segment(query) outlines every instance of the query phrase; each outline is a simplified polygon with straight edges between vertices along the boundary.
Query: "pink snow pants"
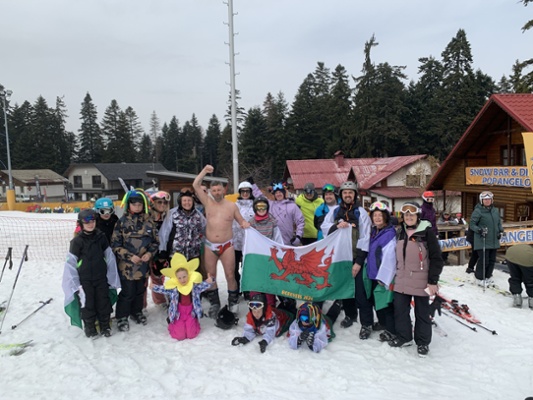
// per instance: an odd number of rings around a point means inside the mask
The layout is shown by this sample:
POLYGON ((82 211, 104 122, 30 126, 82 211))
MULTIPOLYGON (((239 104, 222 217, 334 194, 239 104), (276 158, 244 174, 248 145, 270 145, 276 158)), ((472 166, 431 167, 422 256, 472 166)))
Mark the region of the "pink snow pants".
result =
POLYGON ((171 336, 177 340, 192 339, 199 335, 200 329, 200 324, 197 318, 192 316, 193 305, 192 304, 185 306, 181 304, 178 304, 179 318, 173 322, 168 325, 168 329, 171 336))

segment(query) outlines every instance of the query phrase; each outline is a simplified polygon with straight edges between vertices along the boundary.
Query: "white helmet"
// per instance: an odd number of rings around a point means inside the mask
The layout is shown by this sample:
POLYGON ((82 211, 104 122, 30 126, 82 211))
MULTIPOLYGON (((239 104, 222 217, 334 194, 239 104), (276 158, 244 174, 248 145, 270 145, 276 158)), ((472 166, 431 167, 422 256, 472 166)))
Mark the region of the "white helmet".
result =
POLYGON ((483 201, 483 199, 491 199, 489 200, 493 201, 493 197, 494 197, 492 192, 488 191, 484 191, 480 193, 479 198, 481 204, 483 201))
POLYGON ((252 189, 252 183, 251 185, 248 181, 244 181, 240 183, 238 187, 238 191, 240 191, 242 189, 252 189))

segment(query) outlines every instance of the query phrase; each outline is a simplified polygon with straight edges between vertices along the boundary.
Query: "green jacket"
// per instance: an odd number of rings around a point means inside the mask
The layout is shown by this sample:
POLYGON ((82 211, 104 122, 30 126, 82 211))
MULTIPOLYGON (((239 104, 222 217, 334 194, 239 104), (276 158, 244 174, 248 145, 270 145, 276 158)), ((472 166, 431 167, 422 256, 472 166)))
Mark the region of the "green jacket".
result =
POLYGON ((489 208, 477 203, 472 214, 469 227, 474 233, 474 250, 482 250, 484 246, 487 249, 498 249, 500 246, 499 235, 504 232, 498 210, 491 205, 489 208), (480 233, 485 226, 488 230, 487 235, 485 239, 485 243, 483 243, 483 239, 480 233))
POLYGON ((305 220, 303 236, 305 238, 310 238, 317 239, 318 232, 314 225, 314 217, 316 209, 323 203, 323 199, 320 197, 316 197, 311 201, 305 198, 304 194, 300 194, 296 199, 296 203, 301 210, 305 220))
POLYGON ((533 267, 533 246, 526 244, 517 244, 512 246, 507 249, 505 258, 510 262, 519 266, 526 267, 533 267))

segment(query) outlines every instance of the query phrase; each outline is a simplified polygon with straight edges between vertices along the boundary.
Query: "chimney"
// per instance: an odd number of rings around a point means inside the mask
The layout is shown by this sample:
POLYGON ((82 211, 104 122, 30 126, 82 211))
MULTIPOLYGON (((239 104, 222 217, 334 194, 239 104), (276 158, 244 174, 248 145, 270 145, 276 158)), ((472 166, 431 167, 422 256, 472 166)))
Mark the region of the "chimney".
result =
POLYGON ((334 158, 338 168, 342 168, 344 165, 344 153, 340 150, 334 153, 334 158))

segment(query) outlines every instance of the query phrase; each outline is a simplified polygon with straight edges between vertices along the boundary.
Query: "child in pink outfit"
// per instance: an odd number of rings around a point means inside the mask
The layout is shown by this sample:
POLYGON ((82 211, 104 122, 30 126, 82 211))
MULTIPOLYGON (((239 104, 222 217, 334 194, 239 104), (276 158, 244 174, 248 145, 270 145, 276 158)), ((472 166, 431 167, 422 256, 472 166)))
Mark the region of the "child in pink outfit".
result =
POLYGON ((183 264, 194 264, 198 267, 198 259, 194 259, 188 262, 181 254, 175 253, 171 262, 172 267, 160 270, 162 274, 170 278, 166 280, 164 285, 153 286, 153 291, 167 295, 170 299, 168 313, 168 330, 171 336, 177 340, 192 339, 198 336, 200 329, 199 319, 203 316, 200 293, 210 288, 215 282, 210 274, 208 279, 202 282, 200 273, 196 272, 194 265, 193 268, 183 264), (176 257, 180 258, 180 262, 174 262, 176 257))

